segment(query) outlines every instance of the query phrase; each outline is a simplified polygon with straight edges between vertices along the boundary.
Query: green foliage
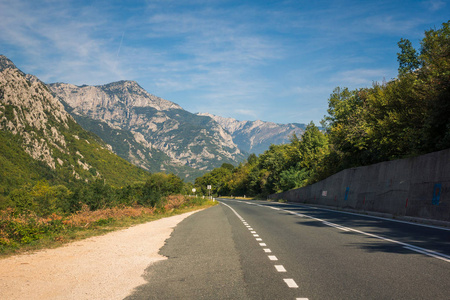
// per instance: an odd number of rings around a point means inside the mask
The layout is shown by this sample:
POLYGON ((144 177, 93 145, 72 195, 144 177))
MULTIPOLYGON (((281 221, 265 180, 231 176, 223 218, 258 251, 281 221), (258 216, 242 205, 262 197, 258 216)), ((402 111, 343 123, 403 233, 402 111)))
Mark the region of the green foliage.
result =
POLYGON ((161 173, 154 174, 147 180, 142 189, 142 198, 138 200, 138 204, 148 206, 154 207, 160 205, 163 198, 171 194, 180 194, 183 190, 183 183, 179 178, 172 174, 168 175, 161 173))
POLYGON ((49 235, 55 234, 65 230, 65 226, 60 218, 53 219, 53 218, 44 221, 38 219, 34 214, 20 214, 16 211, 11 209, 4 211, 0 211, 0 232, 2 233, 0 236, 0 252, 6 246, 12 248, 18 247, 21 244, 28 244, 49 235))
POLYGON ((322 132, 312 123, 308 125, 301 139, 294 135, 289 143, 284 145, 273 145, 258 157, 252 154, 246 162, 226 175, 219 176, 219 169, 214 170, 196 181, 200 187, 211 181, 217 186, 227 186, 228 195, 264 195, 300 187, 318 181, 346 168, 371 164, 383 161, 418 155, 450 147, 450 22, 446 22, 441 29, 432 29, 425 32, 420 51, 416 51, 408 39, 401 39, 399 43, 400 50, 398 54, 399 68, 399 78, 381 85, 374 83, 372 87, 353 90, 337 87, 330 96, 329 101, 328 114, 322 122, 326 132, 322 132))
POLYGON ((277 145, 271 145, 267 151, 258 156, 254 154, 250 155, 246 163, 240 165, 236 168, 228 166, 224 164, 219 168, 215 169, 201 177, 197 178, 195 184, 198 190, 203 194, 207 194, 206 185, 212 185, 212 193, 218 195, 247 195, 245 196, 267 195, 272 193, 303 186, 314 180, 316 167, 320 164, 323 159, 328 152, 328 141, 326 136, 311 122, 306 128, 304 135, 301 140, 295 135, 293 135, 289 144, 277 145))
POLYGON ((325 119, 327 130, 333 149, 334 169, 327 172, 338 171, 344 168, 369 164, 387 160, 417 155, 450 147, 450 84, 450 36, 449 23, 445 23, 442 29, 426 31, 419 57, 407 40, 402 39, 399 45, 402 52, 399 56, 399 78, 383 85, 374 84, 373 88, 367 88, 353 91, 338 89, 330 96, 328 115, 325 119))
POLYGON ((411 72, 417 69, 420 65, 418 58, 417 52, 416 51, 412 46, 411 42, 407 39, 402 38, 398 43, 398 45, 401 50, 401 52, 397 54, 397 59, 399 63, 399 74, 403 75, 409 72, 411 72))
POLYGON ((227 194, 230 190, 228 180, 231 176, 233 169, 234 171, 234 166, 225 163, 219 168, 217 168, 210 172, 200 177, 196 178, 195 182, 195 186, 198 194, 203 195, 209 195, 209 191, 207 190, 207 186, 211 185, 212 190, 211 191, 212 194, 223 195, 227 194))

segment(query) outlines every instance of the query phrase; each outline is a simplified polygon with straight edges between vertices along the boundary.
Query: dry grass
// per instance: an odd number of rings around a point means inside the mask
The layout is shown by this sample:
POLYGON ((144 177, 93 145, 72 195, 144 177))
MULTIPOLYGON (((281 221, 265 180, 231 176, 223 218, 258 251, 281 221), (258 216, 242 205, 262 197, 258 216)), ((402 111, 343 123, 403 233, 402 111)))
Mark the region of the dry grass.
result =
POLYGON ((211 206, 217 204, 217 202, 191 199, 180 195, 168 196, 163 207, 158 209, 138 206, 130 207, 119 207, 102 209, 91 211, 86 205, 78 212, 68 216, 62 216, 55 213, 44 218, 38 217, 35 213, 21 214, 17 214, 13 209, 9 208, 0 212, 0 256, 6 256, 27 251, 33 251, 44 248, 52 248, 57 247, 68 242, 106 233, 115 230, 146 222, 211 206))
POLYGON ((63 220, 63 224, 74 227, 82 227, 87 228, 93 224, 101 220, 115 219, 118 220, 129 217, 134 218, 139 217, 143 215, 151 215, 155 212, 155 208, 139 207, 121 207, 109 208, 92 211, 90 211, 88 206, 84 204, 82 210, 68 217, 63 220))

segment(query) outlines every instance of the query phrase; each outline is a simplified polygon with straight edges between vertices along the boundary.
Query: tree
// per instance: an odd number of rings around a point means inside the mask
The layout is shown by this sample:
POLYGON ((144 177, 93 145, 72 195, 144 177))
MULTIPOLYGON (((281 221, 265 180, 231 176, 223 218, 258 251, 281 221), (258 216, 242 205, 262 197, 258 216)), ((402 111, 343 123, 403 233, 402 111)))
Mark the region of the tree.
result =
POLYGON ((450 147, 450 21, 442 24, 442 28, 438 29, 432 29, 425 32, 425 36, 421 43, 421 53, 419 58, 423 66, 418 73, 417 95, 419 100, 427 103, 429 110, 428 117, 424 125, 424 135, 427 137, 424 143, 423 151, 427 152, 444 149, 450 147))
POLYGON ((420 65, 420 64, 416 50, 413 48, 411 42, 407 39, 405 39, 401 38, 401 39, 398 43, 398 45, 401 51, 400 53, 397 53, 397 59, 399 63, 399 69, 398 67, 399 75, 403 75, 407 73, 411 72, 417 69, 420 65))

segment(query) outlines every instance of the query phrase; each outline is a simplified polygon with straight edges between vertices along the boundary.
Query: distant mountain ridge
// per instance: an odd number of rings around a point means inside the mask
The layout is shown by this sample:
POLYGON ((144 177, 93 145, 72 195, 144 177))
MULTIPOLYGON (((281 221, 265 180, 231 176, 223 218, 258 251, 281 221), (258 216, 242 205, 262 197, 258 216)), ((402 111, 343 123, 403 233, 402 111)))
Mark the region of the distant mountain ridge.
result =
POLYGON ((73 116, 89 130, 94 132, 110 144, 115 152, 135 164, 152 171, 152 166, 162 170, 172 171, 184 177, 188 177, 197 170, 204 171, 218 167, 224 163, 236 164, 246 158, 246 154, 237 147, 232 138, 218 123, 208 117, 195 115, 182 109, 179 105, 150 94, 133 81, 120 81, 104 85, 96 86, 79 86, 63 83, 48 84, 49 88, 67 105, 73 116), (124 135, 122 140, 111 140, 112 135, 124 135))
POLYGON ((297 123, 281 124, 270 122, 265 122, 260 120, 252 121, 239 121, 235 119, 217 116, 207 113, 198 113, 198 115, 205 116, 209 116, 222 126, 225 130, 229 132, 240 149, 249 153, 260 154, 269 148, 271 144, 283 144, 289 142, 290 138, 295 134, 300 137, 304 132, 306 125, 297 123))

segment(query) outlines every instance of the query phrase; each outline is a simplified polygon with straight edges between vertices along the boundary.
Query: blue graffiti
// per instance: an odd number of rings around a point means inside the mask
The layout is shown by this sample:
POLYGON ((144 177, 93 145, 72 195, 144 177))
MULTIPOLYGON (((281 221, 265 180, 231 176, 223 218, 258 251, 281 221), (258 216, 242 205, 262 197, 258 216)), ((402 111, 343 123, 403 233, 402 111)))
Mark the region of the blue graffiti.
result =
POLYGON ((436 183, 434 186, 432 202, 433 205, 439 205, 441 192, 441 187, 442 187, 441 183, 436 183))

